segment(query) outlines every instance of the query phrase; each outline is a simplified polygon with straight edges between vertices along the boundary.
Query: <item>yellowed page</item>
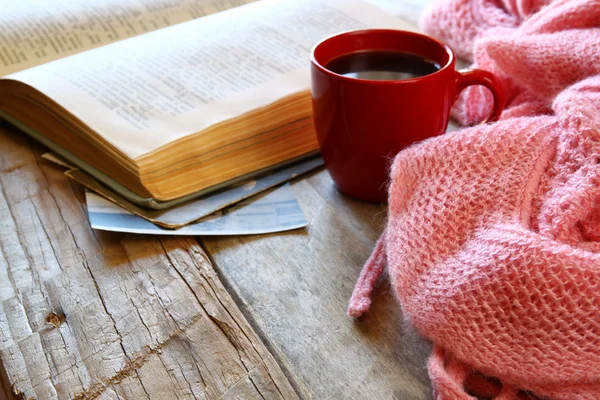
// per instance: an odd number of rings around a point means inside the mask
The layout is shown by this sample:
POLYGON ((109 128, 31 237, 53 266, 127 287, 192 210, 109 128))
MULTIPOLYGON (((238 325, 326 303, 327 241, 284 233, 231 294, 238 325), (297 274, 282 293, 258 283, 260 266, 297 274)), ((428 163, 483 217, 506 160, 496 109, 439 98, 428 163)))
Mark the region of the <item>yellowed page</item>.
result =
POLYGON ((238 6, 255 0, 0 0, 0 77, 5 75, 97 47, 148 32, 238 6))
POLYGON ((284 97, 309 89, 309 53, 312 46, 322 38, 337 32, 368 27, 414 29, 410 25, 387 14, 374 6, 359 0, 265 0, 102 47, 9 76, 35 87, 62 105, 132 159, 147 153, 175 140, 254 109, 268 105, 284 97))

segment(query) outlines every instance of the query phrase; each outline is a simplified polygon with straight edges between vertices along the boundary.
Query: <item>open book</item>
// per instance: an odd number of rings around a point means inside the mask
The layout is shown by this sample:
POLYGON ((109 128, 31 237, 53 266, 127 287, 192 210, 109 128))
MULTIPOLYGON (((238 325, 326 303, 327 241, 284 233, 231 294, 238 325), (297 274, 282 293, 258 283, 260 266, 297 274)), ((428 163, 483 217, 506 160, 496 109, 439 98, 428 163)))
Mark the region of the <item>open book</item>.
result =
POLYGON ((361 0, 263 0, 244 5, 249 0, 101 0, 40 2, 31 0, 20 0, 4 5, 0 17, 0 81, 0 115, 106 185, 137 204, 154 207, 186 200, 315 153, 318 148, 311 117, 309 55, 311 47, 322 38, 341 31, 371 27, 407 29, 407 24, 361 0))

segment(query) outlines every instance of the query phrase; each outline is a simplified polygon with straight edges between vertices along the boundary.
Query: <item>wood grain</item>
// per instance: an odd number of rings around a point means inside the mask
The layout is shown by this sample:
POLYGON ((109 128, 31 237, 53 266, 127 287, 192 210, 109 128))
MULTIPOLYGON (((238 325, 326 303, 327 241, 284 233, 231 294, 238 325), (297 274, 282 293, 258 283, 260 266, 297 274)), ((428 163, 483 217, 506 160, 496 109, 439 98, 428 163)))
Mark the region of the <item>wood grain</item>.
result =
POLYGON ((307 230, 292 233, 266 235, 255 237, 206 238, 202 242, 224 280, 239 297, 238 301, 260 330, 304 398, 361 399, 429 399, 431 393, 425 367, 429 346, 403 322, 400 309, 385 281, 376 291, 372 311, 356 322, 346 316, 346 307, 356 279, 380 232, 385 215, 383 207, 355 201, 339 193, 325 171, 293 183, 292 188, 310 223, 307 230))
POLYGON ((21 134, 0 125, 0 359, 12 392, 22 398, 53 399, 129 399, 240 398, 295 399, 297 395, 271 354, 261 342, 221 283, 201 247, 193 238, 163 238, 106 233, 91 230, 85 213, 82 189, 66 180, 60 169, 42 159, 21 134))

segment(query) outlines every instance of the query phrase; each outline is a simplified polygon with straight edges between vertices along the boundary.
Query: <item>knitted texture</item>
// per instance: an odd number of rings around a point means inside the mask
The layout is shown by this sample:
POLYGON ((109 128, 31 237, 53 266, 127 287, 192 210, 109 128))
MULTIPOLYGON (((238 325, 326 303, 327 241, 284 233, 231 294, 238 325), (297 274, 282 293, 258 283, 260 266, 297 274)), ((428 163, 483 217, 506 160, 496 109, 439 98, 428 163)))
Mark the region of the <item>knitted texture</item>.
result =
MULTIPOLYGON (((509 109, 515 108, 520 115, 524 113, 535 114, 549 112, 548 107, 556 95, 567 86, 587 77, 600 72, 600 0, 562 0, 550 2, 546 0, 451 0, 440 4, 422 16, 420 23, 426 32, 447 42, 460 57, 474 62, 473 66, 493 72, 503 83, 509 109)), ((489 114, 494 100, 489 90, 478 86, 466 88, 453 107, 452 116, 462 124, 470 125, 482 120, 489 114)), ((514 116, 510 110, 504 118, 514 116)))
MULTIPOLYGON (((509 78, 513 102, 498 123, 472 127, 427 140, 407 148, 396 157, 392 166, 387 226, 358 279, 347 313, 356 318, 369 309, 372 289, 385 267, 406 318, 435 345, 428 366, 436 400, 543 398, 554 399, 600 399, 600 75, 600 32, 588 24, 600 17, 600 2, 560 1, 544 6, 534 1, 459 1, 447 2, 431 12, 425 26, 448 24, 454 43, 467 46, 470 38, 477 43, 495 43, 494 52, 484 47, 509 78), (499 37, 494 26, 507 23, 492 6, 515 19, 515 35, 499 37), (452 18, 459 9, 470 24, 485 23, 486 29, 464 28, 452 18), (483 5, 493 8, 486 20, 468 13, 483 5), (553 71, 538 70, 544 65, 553 71), (568 43, 568 51, 559 48, 568 43)), ((480 109, 467 98, 465 110, 480 109)))

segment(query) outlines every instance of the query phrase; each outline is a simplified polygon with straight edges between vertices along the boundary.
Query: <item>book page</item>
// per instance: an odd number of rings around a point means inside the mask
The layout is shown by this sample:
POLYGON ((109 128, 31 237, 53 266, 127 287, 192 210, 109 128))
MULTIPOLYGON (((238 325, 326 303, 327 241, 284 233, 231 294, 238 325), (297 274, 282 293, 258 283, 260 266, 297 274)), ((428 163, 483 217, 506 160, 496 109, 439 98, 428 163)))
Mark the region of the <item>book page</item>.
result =
POLYGON ((245 4, 255 0, 2 0, 0 15, 0 77, 8 74, 107 44, 245 4))
POLYGON ((414 27, 360 0, 264 0, 86 52, 9 76, 35 87, 62 105, 126 155, 133 159, 173 141, 254 109, 266 106, 287 96, 310 89, 309 56, 312 46, 320 40, 337 32, 369 27, 410 29, 414 27))

